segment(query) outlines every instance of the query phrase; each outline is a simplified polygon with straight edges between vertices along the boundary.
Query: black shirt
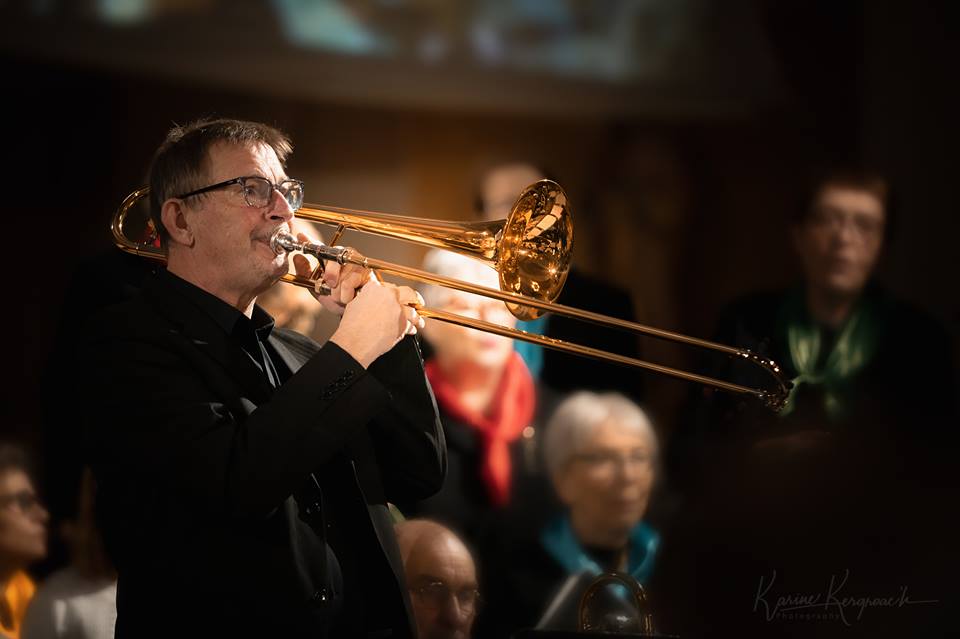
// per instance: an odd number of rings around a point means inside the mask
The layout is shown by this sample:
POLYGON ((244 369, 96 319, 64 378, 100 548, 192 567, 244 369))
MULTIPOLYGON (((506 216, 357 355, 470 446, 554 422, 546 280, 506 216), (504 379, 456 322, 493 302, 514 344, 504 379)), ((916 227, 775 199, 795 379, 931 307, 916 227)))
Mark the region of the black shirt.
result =
POLYGON ((159 276, 169 280, 185 297, 213 319, 248 356, 251 360, 264 375, 273 388, 277 388, 291 376, 291 372, 273 351, 269 344, 268 339, 275 325, 274 319, 262 308, 255 304, 250 318, 237 309, 214 295, 179 277, 163 269, 159 276))

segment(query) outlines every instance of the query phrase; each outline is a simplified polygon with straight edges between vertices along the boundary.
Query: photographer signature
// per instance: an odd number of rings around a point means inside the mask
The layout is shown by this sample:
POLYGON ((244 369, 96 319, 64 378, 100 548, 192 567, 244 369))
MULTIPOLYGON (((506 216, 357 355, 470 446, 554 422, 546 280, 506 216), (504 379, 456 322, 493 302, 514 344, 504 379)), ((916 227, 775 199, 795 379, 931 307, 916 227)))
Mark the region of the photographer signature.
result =
POLYGON ((771 621, 780 613, 821 608, 825 612, 837 613, 842 622, 847 626, 852 625, 847 615, 848 611, 857 610, 854 621, 860 621, 867 608, 899 608, 909 605, 939 603, 939 600, 913 600, 908 595, 908 589, 906 585, 900 587, 898 594, 890 596, 844 596, 841 592, 850 576, 850 570, 846 569, 840 577, 831 574, 829 586, 826 592, 814 593, 793 593, 776 596, 769 594, 777 578, 777 572, 773 570, 768 582, 761 576, 754 602, 753 612, 762 611, 767 621, 771 621))

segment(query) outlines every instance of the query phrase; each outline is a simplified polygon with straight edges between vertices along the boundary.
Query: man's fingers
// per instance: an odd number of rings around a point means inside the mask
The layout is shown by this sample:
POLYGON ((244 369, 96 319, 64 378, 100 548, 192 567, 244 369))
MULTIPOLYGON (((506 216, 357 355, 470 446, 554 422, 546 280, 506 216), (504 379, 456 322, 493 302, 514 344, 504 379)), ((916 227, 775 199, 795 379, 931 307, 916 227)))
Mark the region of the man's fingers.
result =
POLYGON ((340 301, 344 304, 348 303, 355 298, 360 289, 366 284, 370 282, 369 273, 366 269, 350 269, 342 274, 341 281, 338 288, 340 301))
POLYGON ((323 282, 331 289, 334 289, 338 286, 341 274, 341 267, 339 263, 333 260, 328 260, 325 264, 325 269, 322 278, 323 282))
POLYGON ((372 271, 354 264, 348 264, 341 266, 331 259, 326 266, 326 271, 323 278, 328 287, 337 290, 337 299, 344 303, 354 298, 356 294, 356 290, 371 280, 372 271))
POLYGON ((412 335, 417 333, 418 329, 424 328, 424 320, 419 314, 416 309, 408 304, 403 304, 403 308, 404 316, 407 322, 407 329, 406 334, 412 335))
POLYGON ((309 278, 312 274, 313 270, 308 259, 303 254, 295 254, 293 257, 293 263, 295 272, 297 276, 309 278))
POLYGON ((416 290, 406 286, 398 286, 396 289, 397 298, 400 303, 406 306, 413 305, 423 306, 425 303, 421 295, 416 290))

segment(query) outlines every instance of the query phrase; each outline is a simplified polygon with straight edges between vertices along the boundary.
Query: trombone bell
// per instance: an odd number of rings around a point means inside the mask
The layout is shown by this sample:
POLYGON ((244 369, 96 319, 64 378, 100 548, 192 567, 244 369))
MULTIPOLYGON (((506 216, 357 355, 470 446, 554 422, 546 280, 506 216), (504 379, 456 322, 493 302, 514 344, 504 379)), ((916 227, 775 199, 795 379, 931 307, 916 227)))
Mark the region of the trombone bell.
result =
MULTIPOLYGON (((525 189, 514 205, 509 216, 504 223, 499 240, 495 267, 499 274, 500 290, 550 302, 555 301, 562 289, 569 271, 573 246, 572 218, 565 193, 559 185, 549 180, 541 180, 525 189)), ((508 308, 520 320, 531 320, 541 316, 545 311, 507 301, 508 308)))

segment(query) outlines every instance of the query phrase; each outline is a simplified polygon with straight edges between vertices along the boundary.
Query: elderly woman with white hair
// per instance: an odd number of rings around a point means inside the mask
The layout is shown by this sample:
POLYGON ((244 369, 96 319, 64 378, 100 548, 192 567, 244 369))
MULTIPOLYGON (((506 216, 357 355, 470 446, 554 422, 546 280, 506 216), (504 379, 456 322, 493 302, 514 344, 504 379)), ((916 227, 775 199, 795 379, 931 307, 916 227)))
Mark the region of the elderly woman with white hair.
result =
POLYGON ((499 565, 491 566, 487 575, 497 580, 486 588, 491 597, 484 617, 479 620, 482 636, 507 636, 518 628, 534 627, 569 576, 584 573, 591 576, 610 571, 626 572, 643 584, 651 577, 659 544, 659 536, 644 519, 655 478, 658 443, 652 424, 643 410, 620 394, 580 391, 570 396, 557 407, 544 432, 543 453, 553 486, 565 511, 544 527, 536 537, 504 548, 502 554, 488 558, 499 565))
MULTIPOLYGON (((545 478, 539 470, 536 452, 536 418, 541 392, 521 357, 514 351, 511 339, 472 329, 428 319, 422 332, 430 351, 424 369, 435 394, 448 446, 448 473, 441 492, 420 503, 399 505, 405 513, 442 521, 477 546, 493 520, 509 516, 517 527, 526 521, 532 526, 540 526, 548 514, 542 495, 550 492, 545 478), (535 506, 524 497, 534 493, 535 506)), ((443 287, 427 286, 420 288, 427 306, 512 328, 516 321, 503 302, 443 287)), ((498 275, 492 268, 474 259, 444 250, 431 250, 424 259, 425 270, 492 288, 498 288, 498 275)))

